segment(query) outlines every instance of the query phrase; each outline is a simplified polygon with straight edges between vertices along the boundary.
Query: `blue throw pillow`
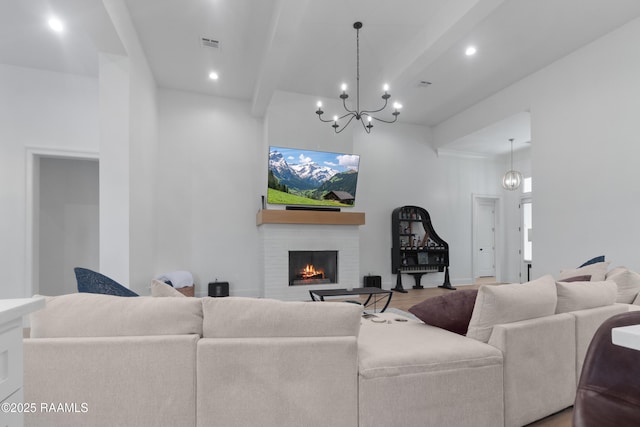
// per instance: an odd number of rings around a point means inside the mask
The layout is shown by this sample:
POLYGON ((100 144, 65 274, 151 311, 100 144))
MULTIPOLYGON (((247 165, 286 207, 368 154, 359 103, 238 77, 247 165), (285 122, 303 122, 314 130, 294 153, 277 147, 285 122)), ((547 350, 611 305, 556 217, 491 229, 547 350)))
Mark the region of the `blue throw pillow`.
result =
POLYGON ((578 268, 585 267, 585 266, 605 261, 605 256, 603 255, 601 256, 595 257, 587 261, 578 267, 578 268))
POLYGON ((73 268, 77 279, 78 292, 89 293, 103 294, 127 297, 132 297, 139 295, 106 276, 88 269, 82 268, 73 268))

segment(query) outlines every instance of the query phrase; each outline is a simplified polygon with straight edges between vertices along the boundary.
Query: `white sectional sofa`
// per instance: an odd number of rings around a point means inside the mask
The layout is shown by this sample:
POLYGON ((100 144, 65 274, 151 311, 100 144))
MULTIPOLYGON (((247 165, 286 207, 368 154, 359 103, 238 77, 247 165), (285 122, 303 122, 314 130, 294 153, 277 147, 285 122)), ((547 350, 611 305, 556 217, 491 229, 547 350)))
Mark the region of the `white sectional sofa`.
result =
POLYGON ((585 351, 597 327, 609 316, 638 307, 611 300, 611 282, 599 284, 578 283, 563 287, 548 276, 528 284, 480 287, 467 337, 392 313, 383 313, 374 318, 361 318, 361 307, 352 304, 323 302, 290 302, 245 298, 126 298, 89 294, 71 294, 47 299, 47 307, 31 316, 31 337, 25 340, 25 398, 27 402, 84 403, 87 411, 25 413, 26 426, 311 426, 366 427, 399 426, 507 427, 522 426, 572 405, 585 351))
POLYGON ((557 282, 549 275, 525 284, 479 287, 466 338, 413 320, 397 322, 397 315, 379 315, 391 323, 364 322, 360 334, 360 426, 386 426, 392 419, 395 426, 522 426, 559 411, 572 405, 587 348, 596 330, 605 319, 639 306, 616 302, 620 297, 616 283, 612 281, 557 282), (397 408, 393 414, 386 413, 385 402, 393 401, 397 408), (375 388, 376 384, 385 384, 382 390, 375 388), (435 371, 445 379, 439 382, 435 371))
POLYGON ((93 294, 71 294, 47 299, 47 307, 31 316, 31 338, 24 339, 25 369, 24 401, 37 403, 37 411, 25 414, 25 426, 110 426, 281 426, 352 427, 358 424, 357 388, 357 338, 360 325, 361 307, 351 304, 290 302, 256 299, 230 298, 161 298, 143 297, 127 298, 93 294), (40 403, 74 404, 79 410, 40 411, 40 403))

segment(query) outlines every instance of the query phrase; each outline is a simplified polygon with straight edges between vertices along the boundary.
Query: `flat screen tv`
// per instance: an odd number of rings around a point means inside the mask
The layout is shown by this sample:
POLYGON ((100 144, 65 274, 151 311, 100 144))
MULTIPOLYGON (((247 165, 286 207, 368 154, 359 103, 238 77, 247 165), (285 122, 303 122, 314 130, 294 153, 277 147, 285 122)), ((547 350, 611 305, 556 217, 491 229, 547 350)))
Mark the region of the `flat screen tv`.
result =
POLYGON ((270 146, 269 150, 268 169, 268 188, 267 203, 272 204, 281 204, 293 206, 344 207, 353 207, 355 203, 359 163, 359 155, 270 146))

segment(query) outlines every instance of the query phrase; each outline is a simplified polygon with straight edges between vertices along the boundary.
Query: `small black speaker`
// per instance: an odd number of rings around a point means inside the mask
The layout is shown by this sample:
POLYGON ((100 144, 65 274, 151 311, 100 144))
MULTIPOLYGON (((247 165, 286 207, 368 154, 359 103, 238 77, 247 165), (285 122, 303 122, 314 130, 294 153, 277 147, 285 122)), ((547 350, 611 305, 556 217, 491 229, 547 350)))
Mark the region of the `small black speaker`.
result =
POLYGON ((210 282, 208 285, 208 296, 213 297, 229 297, 229 282, 210 282))
POLYGON ((381 276, 375 276, 369 275, 363 277, 363 281, 364 287, 372 287, 381 288, 381 276))

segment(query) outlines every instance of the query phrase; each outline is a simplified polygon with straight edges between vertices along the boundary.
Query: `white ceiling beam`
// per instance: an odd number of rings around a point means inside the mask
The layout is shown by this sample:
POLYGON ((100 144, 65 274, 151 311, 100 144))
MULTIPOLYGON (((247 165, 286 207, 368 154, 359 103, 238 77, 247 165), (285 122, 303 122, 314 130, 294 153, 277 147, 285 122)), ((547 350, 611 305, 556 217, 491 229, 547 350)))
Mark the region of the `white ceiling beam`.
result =
POLYGON ((466 0, 462 1, 446 2, 440 9, 435 12, 428 25, 415 36, 412 41, 402 48, 394 59, 390 61, 385 73, 388 79, 393 82, 394 86, 400 90, 417 86, 418 82, 424 79, 424 71, 456 42, 480 23, 506 0, 466 0))
POLYGON ((273 13, 268 37, 265 43, 264 53, 261 62, 253 95, 251 113, 258 118, 264 116, 272 96, 277 87, 281 72, 286 63, 294 42, 297 36, 306 9, 311 0, 278 0, 273 13))

